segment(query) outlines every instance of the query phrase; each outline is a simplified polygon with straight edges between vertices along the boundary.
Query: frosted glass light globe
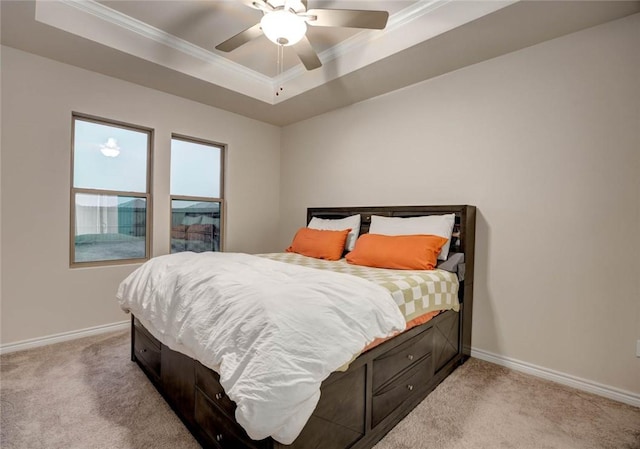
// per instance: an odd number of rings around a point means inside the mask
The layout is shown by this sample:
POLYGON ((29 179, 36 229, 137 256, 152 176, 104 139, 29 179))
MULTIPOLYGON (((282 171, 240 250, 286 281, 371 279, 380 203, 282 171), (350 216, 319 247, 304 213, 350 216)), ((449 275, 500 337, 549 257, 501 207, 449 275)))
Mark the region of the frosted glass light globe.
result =
POLYGON ((305 35, 307 27, 306 22, 295 14, 288 11, 280 10, 267 13, 261 18, 261 24, 262 30, 268 39, 279 45, 288 46, 298 43, 305 35))

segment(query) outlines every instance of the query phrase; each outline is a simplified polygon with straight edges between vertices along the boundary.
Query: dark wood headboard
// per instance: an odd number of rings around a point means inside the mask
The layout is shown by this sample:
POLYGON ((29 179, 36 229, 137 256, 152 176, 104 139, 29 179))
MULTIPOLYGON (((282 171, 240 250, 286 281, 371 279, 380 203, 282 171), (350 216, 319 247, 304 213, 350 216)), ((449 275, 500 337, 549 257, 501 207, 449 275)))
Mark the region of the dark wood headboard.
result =
POLYGON ((368 233, 372 215, 376 215, 388 217, 412 217, 430 215, 439 215, 455 213, 456 218, 450 252, 464 253, 466 270, 464 283, 460 287, 460 300, 462 304, 462 315, 461 338, 464 355, 470 355, 471 341, 471 327, 473 303, 473 294, 476 207, 467 205, 456 205, 450 206, 439 205, 435 206, 392 206, 370 207, 331 207, 307 208, 307 224, 313 217, 335 219, 342 218, 357 214, 361 214, 361 225, 360 234, 368 233))

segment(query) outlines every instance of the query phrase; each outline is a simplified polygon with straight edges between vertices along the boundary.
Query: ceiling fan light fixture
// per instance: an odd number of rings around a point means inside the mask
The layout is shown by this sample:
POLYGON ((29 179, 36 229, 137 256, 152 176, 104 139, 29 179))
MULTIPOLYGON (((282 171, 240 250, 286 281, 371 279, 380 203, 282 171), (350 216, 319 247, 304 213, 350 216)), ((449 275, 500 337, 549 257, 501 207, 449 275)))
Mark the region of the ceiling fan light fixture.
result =
POLYGON ((306 23, 304 19, 291 12, 283 10, 276 10, 265 14, 261 20, 261 24, 262 30, 266 37, 277 45, 288 46, 296 44, 305 36, 307 27, 306 23))

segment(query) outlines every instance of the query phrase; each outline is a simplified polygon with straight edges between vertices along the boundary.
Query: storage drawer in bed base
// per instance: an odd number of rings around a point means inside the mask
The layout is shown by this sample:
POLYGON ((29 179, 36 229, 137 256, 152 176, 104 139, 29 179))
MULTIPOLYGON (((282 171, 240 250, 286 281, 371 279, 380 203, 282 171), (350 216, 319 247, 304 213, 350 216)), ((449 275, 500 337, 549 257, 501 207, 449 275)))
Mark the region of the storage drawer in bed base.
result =
POLYGON ((374 393, 372 400, 372 426, 375 426, 401 405, 409 400, 413 397, 418 396, 429 386, 423 380, 432 377, 432 360, 430 354, 408 368, 403 371, 391 381, 374 393))
POLYGON ((203 447, 218 449, 369 449, 406 415, 465 359, 459 349, 451 357, 451 347, 458 345, 459 314, 448 310, 427 323, 412 329, 363 354, 354 361, 346 372, 335 372, 324 381, 321 388, 321 398, 310 420, 292 445, 284 445, 269 438, 261 441, 251 441, 234 417, 235 405, 228 397, 219 383, 219 376, 198 362, 172 350, 153 339, 137 320, 132 320, 133 341, 132 358, 138 361, 153 383, 203 447), (384 373, 376 376, 376 365, 384 368, 384 373), (138 349, 147 349, 141 355, 138 349))
POLYGON ((140 365, 151 375, 159 378, 161 374, 161 346, 159 342, 145 330, 140 329, 138 326, 134 326, 132 350, 132 359, 137 360, 140 365))
POLYGON ((211 441, 220 449, 260 449, 264 447, 260 442, 255 443, 246 434, 243 429, 230 419, 214 404, 212 400, 196 387, 195 390, 195 403, 194 418, 195 422, 206 434, 211 441))

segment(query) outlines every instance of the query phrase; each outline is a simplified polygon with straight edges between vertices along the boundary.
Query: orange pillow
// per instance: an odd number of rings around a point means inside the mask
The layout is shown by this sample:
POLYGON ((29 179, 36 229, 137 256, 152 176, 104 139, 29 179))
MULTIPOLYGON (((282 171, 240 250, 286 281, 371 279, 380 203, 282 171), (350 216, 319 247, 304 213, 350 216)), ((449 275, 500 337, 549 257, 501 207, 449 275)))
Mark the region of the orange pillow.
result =
POLYGON ((391 236, 375 234, 364 234, 357 240, 354 250, 346 255, 346 259, 348 263, 373 267, 383 268, 417 270, 431 270, 437 265, 437 257, 442 247, 449 239, 433 235, 407 235, 391 236))
POLYGON ((337 260, 341 258, 343 253, 347 236, 351 229, 337 231, 329 230, 320 230, 308 228, 301 228, 296 234, 290 247, 286 249, 286 252, 292 252, 311 257, 329 260, 337 260))

